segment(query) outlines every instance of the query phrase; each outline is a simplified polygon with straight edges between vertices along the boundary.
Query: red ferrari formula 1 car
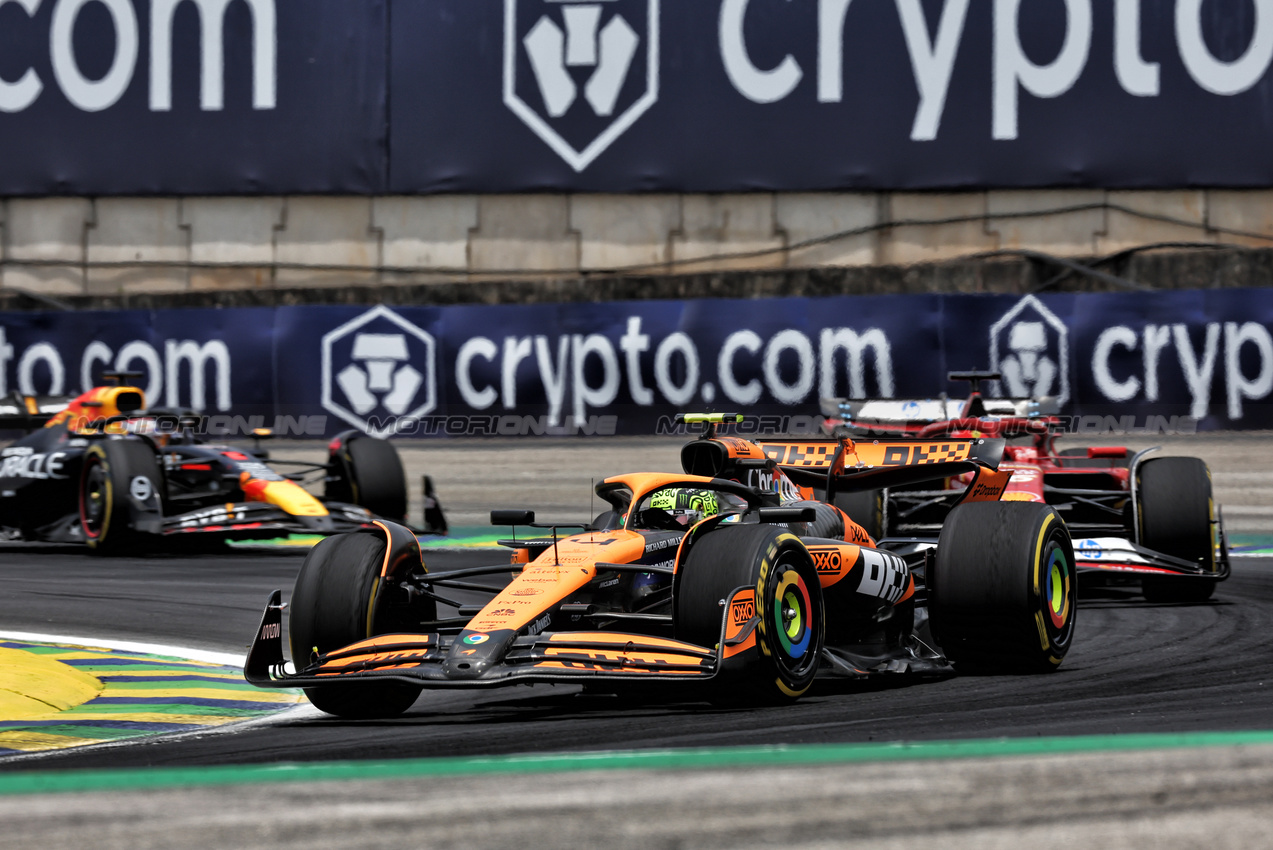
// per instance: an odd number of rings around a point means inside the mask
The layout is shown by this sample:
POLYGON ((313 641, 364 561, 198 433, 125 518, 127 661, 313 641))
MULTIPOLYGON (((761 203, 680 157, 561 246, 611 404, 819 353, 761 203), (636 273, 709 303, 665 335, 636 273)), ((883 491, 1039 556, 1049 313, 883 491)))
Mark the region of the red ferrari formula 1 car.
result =
MULTIPOLYGON (((1157 448, 1133 452, 1122 446, 1057 449, 1055 406, 1050 400, 984 398, 980 382, 1000 379, 996 372, 952 372, 948 379, 972 381, 972 391, 967 399, 883 400, 824 399, 822 404, 828 431, 846 435, 904 435, 918 439, 964 438, 979 435, 1009 440, 1001 469, 1012 474, 1004 499, 1045 503, 1055 508, 1073 533, 1079 572, 1088 580, 1116 583, 1128 579, 1139 580, 1144 596, 1152 601, 1204 602, 1230 573, 1227 544, 1221 519, 1213 500, 1210 473, 1202 459, 1184 457, 1149 457, 1157 448)), ((904 485, 840 498, 839 505, 880 536, 935 536, 971 482, 962 474, 934 483, 904 485)))
POLYGON ((425 568, 415 536, 393 523, 321 541, 308 555, 291 594, 288 627, 292 670, 285 661, 282 593, 271 595, 245 665, 246 680, 261 687, 301 687, 322 711, 351 718, 391 716, 409 708, 423 688, 496 687, 533 681, 605 685, 656 682, 699 687, 727 699, 782 701, 804 694, 818 675, 865 676, 894 672, 959 669, 1045 673, 1059 666, 1072 641, 1075 619, 1075 563, 1068 532, 1055 511, 1044 504, 998 501, 1009 476, 996 470, 1005 444, 998 439, 868 442, 821 440, 757 444, 715 434, 716 417, 695 417, 706 430, 682 452, 687 472, 630 474, 607 478, 595 490, 610 508, 588 524, 534 524, 532 511, 492 511, 493 524, 551 529, 551 537, 502 541, 512 549, 512 580, 471 611, 448 594, 483 589, 472 577, 509 574, 509 563, 436 574, 425 568), (813 482, 834 491, 963 475, 977 481, 950 515, 935 546, 922 551, 879 543, 832 505, 804 498, 813 482), (458 616, 439 617, 438 604, 458 608, 458 616))
MULTIPOLYGON (((263 449, 229 446, 200 437, 201 416, 182 411, 146 410, 142 391, 126 384, 132 373, 111 373, 122 385, 97 387, 73 399, 21 398, 0 401, 0 428, 35 429, 0 451, 0 526, 9 539, 87 544, 99 552, 132 551, 143 544, 196 538, 241 539, 275 538, 291 533, 328 534, 368 527, 380 516, 405 521, 407 501, 404 471, 393 445, 352 431, 332 440, 327 463, 272 460, 263 449), (312 496, 300 483, 324 481, 324 497, 312 496)), ((433 503, 434 525, 445 530, 440 508, 433 503)))

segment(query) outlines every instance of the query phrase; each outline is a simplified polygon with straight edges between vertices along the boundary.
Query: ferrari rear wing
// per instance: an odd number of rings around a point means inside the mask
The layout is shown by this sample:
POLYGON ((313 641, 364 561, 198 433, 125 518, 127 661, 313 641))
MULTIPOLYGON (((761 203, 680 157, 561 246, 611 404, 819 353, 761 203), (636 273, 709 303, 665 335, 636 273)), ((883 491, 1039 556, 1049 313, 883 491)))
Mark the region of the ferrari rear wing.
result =
MULTIPOLYGON (((962 418, 968 402, 964 399, 937 398, 933 399, 854 399, 825 397, 820 399, 820 410, 824 417, 842 420, 843 426, 865 430, 886 426, 922 426, 962 418)), ((1039 398, 981 398, 986 417, 1033 418, 1054 415, 1060 411, 1054 397, 1039 398)))

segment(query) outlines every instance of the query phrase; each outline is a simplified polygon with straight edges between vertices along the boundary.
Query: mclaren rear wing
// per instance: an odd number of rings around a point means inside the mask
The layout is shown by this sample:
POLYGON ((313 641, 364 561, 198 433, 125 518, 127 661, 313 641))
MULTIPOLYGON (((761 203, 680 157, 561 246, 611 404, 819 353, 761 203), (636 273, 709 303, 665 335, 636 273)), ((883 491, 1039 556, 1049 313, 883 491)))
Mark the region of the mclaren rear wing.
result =
POLYGON ((758 443, 765 456, 798 485, 820 487, 839 492, 868 490, 907 485, 961 475, 970 472, 977 473, 977 484, 986 485, 1003 477, 1002 484, 993 495, 997 499, 1010 476, 996 472, 1001 461, 1006 443, 1001 439, 978 438, 967 440, 911 440, 899 439, 877 440, 809 440, 765 441, 758 443))

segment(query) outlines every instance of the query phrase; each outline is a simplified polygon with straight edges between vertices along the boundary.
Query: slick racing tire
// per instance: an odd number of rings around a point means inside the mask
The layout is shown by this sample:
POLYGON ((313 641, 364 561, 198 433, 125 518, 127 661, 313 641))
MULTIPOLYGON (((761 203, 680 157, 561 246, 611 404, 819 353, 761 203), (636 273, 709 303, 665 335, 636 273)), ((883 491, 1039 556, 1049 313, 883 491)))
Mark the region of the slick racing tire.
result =
POLYGON ((766 525, 747 525, 717 528, 694 543, 679 570, 681 574, 675 596, 675 631, 677 639, 705 647, 715 647, 720 641, 724 610, 720 602, 741 586, 755 586, 759 623, 755 630, 759 651, 755 660, 743 672, 740 680, 719 683, 717 698, 741 704, 768 704, 794 701, 809 689, 819 668, 824 640, 824 611, 820 584, 809 554, 798 538, 786 530, 766 525))
MULTIPOLYGON (((1205 462, 1196 458, 1171 457, 1151 459, 1141 464, 1137 471, 1137 508, 1140 543, 1147 548, 1199 564, 1212 573, 1216 571, 1216 548, 1213 499, 1210 475, 1205 462)), ((1217 582, 1213 579, 1184 576, 1165 576, 1161 578, 1142 578, 1142 591, 1147 600, 1157 602, 1204 602, 1212 596, 1217 582)))
POLYGON ((98 554, 116 554, 126 549, 135 548, 150 537, 131 526, 133 503, 153 511, 162 503, 163 478, 154 450, 142 440, 111 440, 93 442, 85 452, 78 493, 78 505, 81 531, 88 546, 98 554))
MULTIPOLYGON (((293 589, 290 606, 289 637, 293 663, 299 672, 311 662, 315 653, 322 654, 385 632, 373 620, 387 543, 379 530, 354 532, 327 538, 319 542, 306 557, 293 589)), ((411 707, 421 691, 420 687, 396 681, 371 681, 356 683, 308 687, 304 689, 311 703, 323 712, 349 719, 384 718, 398 716, 411 707)))
POLYGON ((406 522, 408 507, 408 496, 404 469, 395 447, 385 440, 364 436, 358 436, 346 440, 343 450, 344 463, 350 492, 349 500, 379 516, 399 522, 406 522))
POLYGON ((1033 502, 987 502, 966 504, 953 509, 943 526, 935 558, 926 577, 930 621, 936 638, 949 660, 961 671, 993 673, 1043 673, 1057 669, 1073 641, 1077 596, 1076 566, 1069 532, 1053 508, 1033 502))
POLYGON ((885 510, 886 490, 869 490, 867 491, 838 493, 833 496, 833 504, 843 512, 854 522, 863 528, 873 541, 877 541, 886 536, 885 521, 885 510))

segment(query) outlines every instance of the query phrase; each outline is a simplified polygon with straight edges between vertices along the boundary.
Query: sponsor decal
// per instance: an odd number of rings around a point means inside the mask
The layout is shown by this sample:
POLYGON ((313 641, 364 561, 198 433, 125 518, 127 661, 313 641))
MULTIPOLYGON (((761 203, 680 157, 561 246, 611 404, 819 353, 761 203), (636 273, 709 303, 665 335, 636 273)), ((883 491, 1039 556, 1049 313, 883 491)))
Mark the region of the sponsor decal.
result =
POLYGON ((266 623, 262 628, 260 638, 262 640, 266 640, 277 639, 281 637, 281 623, 266 623))
POLYGON ((463 637, 463 642, 467 644, 474 645, 481 644, 489 640, 489 635, 482 633, 471 633, 463 637))
POLYGON ((525 588, 523 589, 519 589, 511 592, 510 595, 518 597, 537 596, 541 594, 541 590, 530 588, 525 588))
POLYGON ((897 557, 877 550, 862 549, 863 574, 858 589, 858 593, 883 599, 891 604, 897 602, 906 590, 909 573, 904 561, 897 557))
POLYGON ((802 499, 803 495, 795 484, 783 473, 779 470, 760 470, 752 469, 747 471, 745 483, 749 486, 764 491, 769 491, 777 493, 782 501, 797 501, 802 499))
POLYGON ((39 480, 61 480, 67 478, 63 468, 67 456, 66 452, 37 453, 28 447, 5 449, 0 466, 0 478, 21 478, 39 480))
POLYGON ((149 501, 154 494, 154 490, 150 479, 144 476, 136 476, 132 478, 129 487, 129 491, 131 496, 138 501, 143 502, 149 501))
POLYGON ((1004 487, 1002 485, 998 486, 992 486, 981 483, 979 483, 974 486, 970 496, 972 498, 983 498, 981 497, 991 498, 1000 495, 1003 491, 1004 487))
POLYGON ((1090 560, 1099 560, 1104 554, 1104 547, 1095 539, 1074 540, 1074 549, 1078 556, 1090 560))
POLYGON ((754 598, 747 598, 733 601, 730 610, 730 625, 736 627, 741 627, 747 623, 756 616, 755 603, 754 598))
POLYGON ((225 524, 243 521, 246 517, 246 509, 241 506, 230 505, 226 506, 208 509, 190 514, 182 517, 178 527, 183 529, 225 524))
POLYGON ((247 472, 250 478, 258 481, 273 482, 284 481, 283 477, 261 462, 249 459, 240 454, 243 459, 234 458, 236 467, 239 472, 247 472))
POLYGON ((527 635, 536 635, 541 633, 548 626, 551 621, 551 614, 545 614, 537 620, 527 627, 527 635))
POLYGON ((967 457, 967 447, 962 443, 943 443, 941 444, 926 444, 910 446, 890 446, 885 449, 883 465, 926 465, 957 461, 967 457))
POLYGON ((665 538, 651 541, 646 543, 644 550, 647 554, 665 549, 669 547, 678 547, 684 535, 677 535, 679 536, 665 538))
POLYGON ((517 613, 515 609, 509 608, 503 608, 499 609, 496 609, 490 612, 488 616, 495 617, 500 617, 515 616, 517 613))
POLYGON ((842 556, 840 551, 834 548, 822 549, 810 548, 809 552, 813 560, 816 572, 820 575, 834 575, 839 574, 842 568, 842 556))

